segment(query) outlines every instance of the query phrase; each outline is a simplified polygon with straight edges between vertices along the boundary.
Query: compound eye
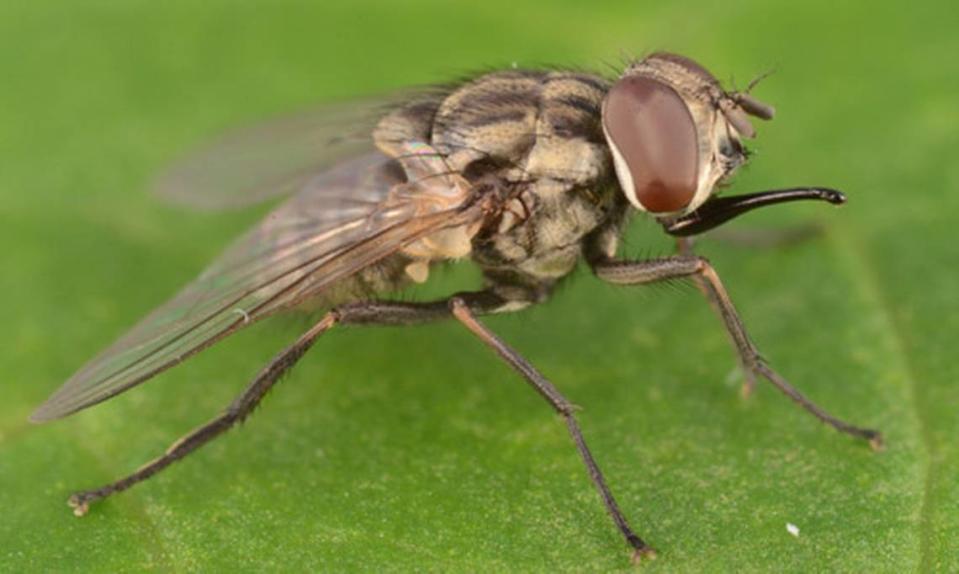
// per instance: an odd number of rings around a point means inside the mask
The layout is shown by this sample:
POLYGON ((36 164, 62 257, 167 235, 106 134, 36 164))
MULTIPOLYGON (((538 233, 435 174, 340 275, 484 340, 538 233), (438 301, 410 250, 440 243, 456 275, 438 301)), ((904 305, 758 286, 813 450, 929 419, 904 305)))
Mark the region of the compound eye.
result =
POLYGON ((603 106, 603 127, 613 154, 616 170, 622 187, 628 198, 637 208, 654 213, 665 213, 678 211, 687 207, 695 196, 698 184, 699 153, 696 127, 688 107, 676 91, 668 85, 650 78, 632 76, 620 79, 609 91, 603 106))

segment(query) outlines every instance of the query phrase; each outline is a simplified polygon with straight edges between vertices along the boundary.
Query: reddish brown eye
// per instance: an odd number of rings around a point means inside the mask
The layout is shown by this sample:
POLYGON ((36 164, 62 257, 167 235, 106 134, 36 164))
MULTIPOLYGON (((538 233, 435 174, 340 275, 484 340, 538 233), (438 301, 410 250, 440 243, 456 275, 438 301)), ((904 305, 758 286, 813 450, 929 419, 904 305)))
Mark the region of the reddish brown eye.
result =
POLYGON ((654 213, 679 211, 689 205, 696 193, 698 180, 698 144, 695 124, 686 104, 674 89, 654 79, 634 76, 621 79, 609 90, 603 109, 603 124, 616 161, 617 174, 628 198, 638 207, 654 213))

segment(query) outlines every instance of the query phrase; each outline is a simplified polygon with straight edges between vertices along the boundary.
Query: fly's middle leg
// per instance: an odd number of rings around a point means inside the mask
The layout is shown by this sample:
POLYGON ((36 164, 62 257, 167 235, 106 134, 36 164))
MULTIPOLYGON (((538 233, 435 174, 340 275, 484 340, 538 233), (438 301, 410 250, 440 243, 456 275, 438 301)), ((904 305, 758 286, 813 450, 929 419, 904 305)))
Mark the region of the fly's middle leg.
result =
POLYGON ((478 321, 476 316, 501 311, 511 310, 534 303, 538 297, 531 292, 528 298, 518 297, 518 293, 510 289, 514 294, 513 299, 505 298, 491 291, 458 294, 445 301, 418 304, 413 303, 376 302, 351 304, 338 309, 342 315, 341 323, 380 325, 403 325, 425 322, 453 316, 492 349, 522 376, 564 419, 569 432, 586 466, 590 478, 599 493, 608 512, 628 544, 633 548, 633 557, 635 561, 656 556, 654 550, 633 532, 606 483, 602 473, 587 445, 574 415, 574 406, 538 370, 478 321))
POLYGON ((592 263, 593 271, 601 279, 612 284, 637 285, 678 278, 693 278, 717 310, 738 352, 741 361, 745 368, 755 376, 765 379, 815 417, 839 431, 868 441, 875 451, 882 448, 882 436, 879 431, 856 426, 832 416, 805 396, 768 365, 750 339, 742 322, 726 290, 712 265, 704 258, 690 254, 643 261, 625 261, 609 259, 592 263))
POLYGON ((544 377, 537 369, 478 320, 469 307, 462 299, 455 297, 450 300, 453 316, 489 347, 525 379, 563 418, 570 434, 586 466, 590 478, 599 493, 608 512, 626 541, 633 549, 633 558, 635 562, 655 557, 655 551, 633 532, 610 490, 600 469, 586 443, 574 414, 574 407, 549 380, 544 377))

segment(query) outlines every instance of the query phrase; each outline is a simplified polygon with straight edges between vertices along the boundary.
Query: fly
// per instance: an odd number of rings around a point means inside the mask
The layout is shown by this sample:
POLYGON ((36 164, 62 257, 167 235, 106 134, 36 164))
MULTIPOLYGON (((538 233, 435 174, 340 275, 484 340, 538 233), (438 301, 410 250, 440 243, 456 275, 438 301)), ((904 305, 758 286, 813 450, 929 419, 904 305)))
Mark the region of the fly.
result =
POLYGON ((834 418, 795 389, 759 355, 713 265, 693 252, 689 236, 701 234, 755 208, 806 199, 844 204, 844 194, 828 188, 803 187, 718 198, 716 191, 746 160, 742 139, 756 136, 750 118, 772 119, 773 109, 746 92, 725 91, 711 73, 689 58, 657 52, 629 65, 617 80, 574 71, 510 69, 488 73, 459 84, 395 97, 384 108, 378 100, 336 107, 240 131, 177 163, 158 183, 161 194, 206 208, 246 203, 284 194, 290 197, 236 243, 194 281, 76 373, 31 416, 36 423, 60 418, 105 400, 143 382, 244 327, 276 313, 303 310, 322 311, 322 319, 276 356, 222 414, 176 441, 163 454, 118 481, 73 494, 68 501, 79 517, 94 503, 149 478, 244 420, 273 386, 328 331, 337 325, 406 325, 451 319, 459 322, 514 369, 563 419, 605 507, 638 561, 655 553, 632 529, 620 509, 582 435, 571 404, 545 376, 480 321, 482 315, 517 311, 548 299, 557 284, 583 259, 599 279, 613 284, 640 285, 675 279, 692 279, 719 314, 745 374, 744 392, 763 378, 825 424, 881 448, 881 433, 834 418), (468 258, 483 271, 485 286, 430 302, 393 302, 387 295, 411 282, 426 282, 435 263, 468 258), (678 254, 643 261, 617 258, 617 246, 632 213, 643 212, 678 239, 678 254), (362 137, 342 137, 344 125, 362 137))

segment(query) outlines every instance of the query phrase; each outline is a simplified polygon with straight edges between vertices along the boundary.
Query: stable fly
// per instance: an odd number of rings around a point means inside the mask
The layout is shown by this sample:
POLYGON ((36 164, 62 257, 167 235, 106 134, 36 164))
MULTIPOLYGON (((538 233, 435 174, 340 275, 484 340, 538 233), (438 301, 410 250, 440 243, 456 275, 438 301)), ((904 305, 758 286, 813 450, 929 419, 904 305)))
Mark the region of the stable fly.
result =
POLYGON ((617 285, 641 285, 677 279, 691 279, 716 311, 732 341, 745 376, 745 391, 763 378, 824 423, 880 448, 881 433, 844 422, 815 405, 768 365, 757 351, 713 265, 693 252, 690 239, 755 208, 808 198, 841 205, 845 195, 829 188, 802 187, 720 197, 716 192, 748 158, 742 140, 756 136, 751 119, 771 120, 774 109, 745 91, 728 91, 703 67, 682 55, 656 53, 630 63, 618 78, 564 70, 509 69, 490 72, 455 84, 324 109, 235 132, 178 162, 158 183, 159 193, 199 206, 237 205, 281 195, 289 197, 194 281, 75 374, 31 416, 35 422, 60 418, 124 392, 247 326, 276 313, 300 310, 319 312, 321 319, 271 360, 223 413, 173 443, 163 454, 118 481, 73 494, 68 501, 78 516, 87 513, 90 504, 145 480, 245 419, 274 385, 329 330, 338 325, 406 325, 451 319, 459 322, 514 369, 562 417, 608 513, 638 559, 655 554, 628 524, 584 439, 570 402, 545 376, 480 321, 482 315, 518 311, 547 300, 557 285, 583 260, 599 279, 617 285), (468 258, 483 272, 485 286, 426 303, 391 300, 389 294, 413 282, 425 282, 436 263, 468 258), (652 218, 678 240, 676 255, 643 260, 619 259, 617 246, 631 216, 638 212, 652 218))

